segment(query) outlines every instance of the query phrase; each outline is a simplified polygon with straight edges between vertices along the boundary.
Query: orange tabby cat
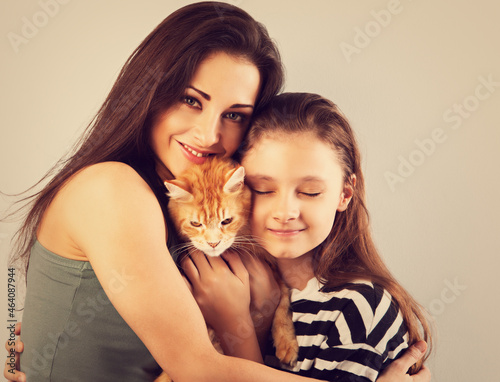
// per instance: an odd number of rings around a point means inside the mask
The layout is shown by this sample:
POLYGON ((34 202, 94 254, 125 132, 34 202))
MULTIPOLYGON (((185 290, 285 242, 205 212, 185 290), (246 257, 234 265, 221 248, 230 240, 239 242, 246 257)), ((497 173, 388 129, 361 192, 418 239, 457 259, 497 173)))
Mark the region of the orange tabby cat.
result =
MULTIPOLYGON (((204 164, 191 167, 175 180, 164 182, 168 190, 170 215, 180 236, 185 242, 180 248, 188 251, 199 250, 209 256, 218 256, 231 247, 241 253, 253 253, 264 258, 269 262, 271 257, 266 254, 245 234, 248 230, 247 222, 251 206, 251 193, 244 183, 245 169, 231 160, 226 158, 213 157, 207 160, 204 164)), ((283 363, 294 364, 298 354, 298 345, 296 339, 291 315, 289 311, 290 299, 290 292, 284 283, 277 277, 281 290, 281 298, 273 320, 272 333, 277 356, 283 363)), ((210 337, 218 351, 222 351, 213 331, 209 328, 210 337)), ((170 380, 164 372, 155 382, 170 380)))

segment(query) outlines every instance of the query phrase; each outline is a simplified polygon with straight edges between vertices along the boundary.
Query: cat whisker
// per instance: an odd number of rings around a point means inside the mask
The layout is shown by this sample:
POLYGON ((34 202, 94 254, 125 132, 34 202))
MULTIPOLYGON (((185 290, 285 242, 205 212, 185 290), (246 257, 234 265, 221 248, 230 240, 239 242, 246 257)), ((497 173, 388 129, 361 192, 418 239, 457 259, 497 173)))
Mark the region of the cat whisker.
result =
POLYGON ((246 236, 248 237, 239 237, 235 238, 235 243, 240 244, 248 245, 248 246, 260 249, 264 249, 264 247, 261 242, 261 240, 256 240, 252 237, 250 236, 246 236))
POLYGON ((236 246, 230 248, 232 249, 239 254, 246 254, 249 256, 253 257, 257 257, 257 256, 253 251, 246 247, 242 246, 236 246))
POLYGON ((257 245, 250 245, 244 242, 241 244, 238 243, 232 247, 237 253, 242 254, 246 254, 251 257, 257 259, 261 259, 263 254, 266 253, 264 249, 261 246, 257 245))
POLYGON ((182 243, 175 246, 171 249, 172 256, 177 259, 177 263, 179 264, 183 261, 185 257, 189 256, 190 251, 196 248, 192 242, 184 242, 186 243, 182 243))
POLYGON ((249 235, 244 235, 246 236, 237 236, 234 241, 247 243, 253 245, 259 245, 259 242, 254 237, 249 235))
POLYGON ((191 243, 183 243, 176 245, 171 248, 170 251, 174 254, 176 254, 181 251, 185 250, 190 247, 191 243))

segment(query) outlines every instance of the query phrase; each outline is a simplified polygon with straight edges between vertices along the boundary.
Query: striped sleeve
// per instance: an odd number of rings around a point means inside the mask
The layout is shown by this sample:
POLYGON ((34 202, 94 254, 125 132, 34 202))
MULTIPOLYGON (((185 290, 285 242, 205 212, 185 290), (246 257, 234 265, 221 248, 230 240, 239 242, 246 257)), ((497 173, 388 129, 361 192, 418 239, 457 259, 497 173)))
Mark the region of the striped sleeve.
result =
POLYGON ((292 301, 293 318, 299 347, 298 363, 293 368, 281 365, 274 356, 266 357, 266 363, 302 375, 323 380, 334 381, 367 382, 376 380, 380 372, 408 346, 408 335, 401 314, 392 301, 390 294, 382 288, 366 282, 346 285, 341 291, 323 293, 318 291, 308 294, 306 299, 292 301))

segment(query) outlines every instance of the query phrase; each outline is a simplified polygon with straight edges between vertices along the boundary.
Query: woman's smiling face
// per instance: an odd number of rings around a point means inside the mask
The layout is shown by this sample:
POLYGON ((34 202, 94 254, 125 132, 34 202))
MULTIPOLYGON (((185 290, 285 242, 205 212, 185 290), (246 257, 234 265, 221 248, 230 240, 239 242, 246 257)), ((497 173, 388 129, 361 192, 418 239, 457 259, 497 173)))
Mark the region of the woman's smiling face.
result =
POLYGON ((168 172, 162 172, 162 163, 175 178, 191 165, 203 163, 209 155, 231 156, 237 149, 248 127, 260 87, 260 75, 256 66, 245 59, 223 53, 215 53, 201 62, 184 93, 183 99, 159 116, 153 123, 151 134, 151 146, 157 157, 161 162, 158 171, 163 178, 167 177, 168 172))

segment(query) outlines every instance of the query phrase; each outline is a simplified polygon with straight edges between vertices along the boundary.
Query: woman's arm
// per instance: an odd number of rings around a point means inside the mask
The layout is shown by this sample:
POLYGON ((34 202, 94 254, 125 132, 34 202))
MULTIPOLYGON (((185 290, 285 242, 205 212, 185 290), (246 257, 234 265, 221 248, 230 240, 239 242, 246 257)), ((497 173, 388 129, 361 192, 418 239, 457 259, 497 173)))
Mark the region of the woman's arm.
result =
POLYGON ((88 257, 99 280, 109 298, 119 313, 140 338, 161 366, 176 382, 189 381, 300 381, 305 379, 293 376, 244 360, 220 355, 214 349, 209 340, 202 314, 166 248, 164 219, 157 200, 148 186, 132 168, 120 163, 102 163, 90 167, 79 173, 61 190, 57 197, 63 226, 77 247, 88 257), (117 273, 127 282, 119 288, 115 287, 117 273))
MULTIPOLYGON (((195 254, 192 261, 187 261, 193 266, 193 270, 188 270, 188 276, 192 279, 191 272, 195 273, 195 288, 201 290, 204 296, 218 296, 212 300, 208 298, 203 298, 199 299, 196 293, 194 294, 197 300, 201 303, 202 310, 209 320, 219 320, 229 322, 229 326, 236 320, 235 315, 232 319, 230 315, 234 313, 233 309, 227 309, 227 307, 238 309, 238 300, 232 297, 225 299, 226 291, 231 291, 231 269, 223 262, 213 262, 210 258, 206 258, 203 254, 195 254), (216 269, 212 269, 215 265, 216 269)), ((415 375, 410 376, 407 372, 411 366, 424 356, 426 349, 426 342, 420 341, 407 349, 401 357, 389 365, 378 378, 377 381, 384 382, 429 382, 431 379, 430 371, 425 367, 415 375)), ((231 336, 243 342, 243 338, 239 337, 237 332, 232 332, 231 336)), ((225 330, 222 323, 221 334, 225 330)), ((236 355, 233 347, 231 355, 236 355)), ((247 262, 244 262, 248 269, 247 262)), ((249 274, 253 273, 249 270, 249 274)))
MULTIPOLYGON (((128 166, 117 163, 103 163, 82 171, 60 192, 60 204, 63 208, 63 222, 73 240, 89 258, 104 289, 120 314, 146 345, 158 362, 176 382, 189 381, 312 381, 305 378, 274 370, 250 361, 220 355, 215 351, 208 338, 202 315, 165 246, 164 220, 158 203, 152 192, 142 179, 128 166), (116 271, 128 282, 121 288, 115 288, 116 271)), ((9 374, 6 369, 4 375, 9 380, 23 380, 23 373, 9 374)), ((384 381, 398 382, 388 379, 384 381)))
MULTIPOLYGON (((421 358, 424 356, 427 345, 423 340, 411 346, 397 361, 396 359, 382 374, 377 380, 380 382, 431 382, 431 374, 428 368, 424 366, 417 374, 410 376, 405 372, 421 358)), ((7 360, 4 370, 4 376, 8 382, 9 381, 25 382, 26 380, 24 373, 20 372, 18 366, 13 371, 9 360, 7 360)), ((23 351, 24 346, 21 340, 17 340, 15 345, 16 359, 16 364, 18 365, 19 353, 23 351)), ((6 341, 6 348, 9 354, 12 348, 8 341, 6 341)), ((16 334, 20 335, 20 322, 16 329, 16 334)))

